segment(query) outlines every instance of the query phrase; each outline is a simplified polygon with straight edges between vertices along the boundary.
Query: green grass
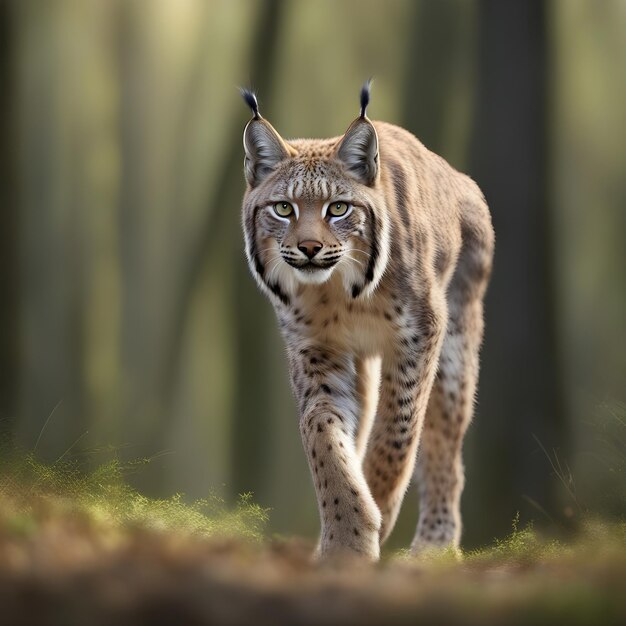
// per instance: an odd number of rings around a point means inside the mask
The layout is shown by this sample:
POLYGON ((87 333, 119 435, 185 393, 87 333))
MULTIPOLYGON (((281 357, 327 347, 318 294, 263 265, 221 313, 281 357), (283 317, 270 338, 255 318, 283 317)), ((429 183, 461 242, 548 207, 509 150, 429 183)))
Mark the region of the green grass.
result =
POLYGON ((180 493, 164 499, 148 498, 129 485, 126 476, 148 462, 144 459, 125 463, 115 459, 101 465, 91 472, 84 471, 76 461, 59 461, 51 465, 43 463, 31 453, 22 456, 12 455, 4 459, 0 471, 0 518, 6 527, 31 531, 36 528, 38 520, 53 516, 76 516, 104 529, 120 528, 171 531, 205 537, 226 536, 257 540, 262 539, 269 512, 253 503, 251 494, 242 494, 235 508, 228 508, 220 497, 212 493, 203 499, 186 502, 180 493))

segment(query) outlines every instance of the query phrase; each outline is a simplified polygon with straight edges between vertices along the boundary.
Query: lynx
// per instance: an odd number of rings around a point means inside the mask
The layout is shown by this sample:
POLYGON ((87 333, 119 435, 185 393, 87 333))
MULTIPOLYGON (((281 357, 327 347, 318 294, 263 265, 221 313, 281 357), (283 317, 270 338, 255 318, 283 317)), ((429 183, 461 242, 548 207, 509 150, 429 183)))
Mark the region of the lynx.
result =
POLYGON ((458 546, 461 530, 460 499, 464 481, 461 443, 472 416, 483 330, 483 299, 492 265, 494 236, 487 204, 477 185, 423 145, 410 132, 389 123, 372 121, 365 115, 371 96, 369 82, 361 89, 360 114, 341 138, 284 140, 260 112, 254 93, 241 90, 254 115, 244 129, 244 171, 247 184, 241 211, 247 261, 257 284, 273 303, 287 351, 291 383, 299 411, 300 432, 313 479, 322 524, 317 555, 354 554, 377 560, 383 543, 392 530, 412 475, 417 480, 420 515, 411 548, 414 554, 431 547, 458 546))

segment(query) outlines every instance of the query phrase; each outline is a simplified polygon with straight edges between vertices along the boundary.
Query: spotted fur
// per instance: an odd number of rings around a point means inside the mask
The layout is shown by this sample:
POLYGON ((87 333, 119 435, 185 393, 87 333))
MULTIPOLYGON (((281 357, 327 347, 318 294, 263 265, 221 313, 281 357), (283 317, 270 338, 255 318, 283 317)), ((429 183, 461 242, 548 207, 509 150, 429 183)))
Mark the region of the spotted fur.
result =
POLYGON ((291 382, 299 409, 300 429, 317 496, 322 528, 318 552, 324 556, 345 550, 377 560, 382 543, 391 532, 412 474, 416 475, 420 498, 420 517, 412 546, 415 552, 431 546, 458 545, 461 530, 460 499, 463 482, 461 441, 471 419, 478 374, 478 355, 483 333, 483 298, 491 269, 494 239, 488 207, 477 185, 424 147, 412 134, 394 125, 368 120, 369 83, 361 94, 361 114, 341 138, 285 141, 259 113, 256 98, 245 96, 255 112, 244 133, 246 187, 242 217, 246 253, 251 272, 273 304, 287 349, 291 382), (328 213, 330 203, 344 202, 350 207, 345 217, 335 219, 328 213), (280 219, 273 206, 280 202, 290 202, 294 213, 280 219), (321 250, 309 260, 302 242, 319 242, 321 250))

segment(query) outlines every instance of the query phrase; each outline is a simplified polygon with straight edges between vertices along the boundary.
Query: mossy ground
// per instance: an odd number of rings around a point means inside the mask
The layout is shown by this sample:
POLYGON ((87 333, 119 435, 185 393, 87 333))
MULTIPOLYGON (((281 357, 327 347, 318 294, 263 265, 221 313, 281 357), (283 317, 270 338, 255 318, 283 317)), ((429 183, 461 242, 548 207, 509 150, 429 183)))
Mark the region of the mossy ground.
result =
POLYGON ((514 529, 510 536, 486 549, 461 555, 447 554, 415 558, 403 553, 387 555, 381 564, 372 566, 351 562, 316 565, 310 559, 313 544, 299 540, 270 539, 263 536, 267 513, 245 496, 234 510, 228 510, 217 496, 187 505, 179 495, 162 501, 146 498, 125 483, 124 473, 133 467, 113 461, 86 475, 71 463, 46 466, 27 455, 3 469, 0 487, 0 624, 31 624, 259 624, 524 624, 539 623, 596 624, 626 623, 626 523, 608 523, 589 518, 577 534, 567 541, 543 538, 531 528, 514 529))

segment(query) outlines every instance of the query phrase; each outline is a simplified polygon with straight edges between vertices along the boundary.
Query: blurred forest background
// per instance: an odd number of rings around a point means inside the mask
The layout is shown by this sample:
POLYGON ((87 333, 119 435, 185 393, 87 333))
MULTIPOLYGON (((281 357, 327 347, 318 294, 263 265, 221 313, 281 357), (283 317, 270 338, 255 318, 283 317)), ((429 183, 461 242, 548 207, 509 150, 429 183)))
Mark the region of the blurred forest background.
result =
MULTIPOLYGON (((78 455, 95 464, 113 449, 125 458, 156 457, 131 479, 147 494, 200 497, 213 490, 232 500, 250 490, 259 504, 271 508, 270 530, 315 536, 318 524, 314 495, 301 446, 283 351, 270 304, 259 292, 245 265, 239 219, 243 188, 241 132, 250 114, 235 89, 240 84, 258 89, 262 112, 285 137, 341 135, 358 112, 358 90, 366 77, 375 76, 370 117, 404 125, 432 149, 477 180, 491 205, 497 238, 495 271, 488 296, 486 336, 476 416, 466 442, 465 546, 478 545, 507 532, 516 513, 557 525, 574 520, 585 509, 616 516, 626 512, 624 381, 626 377, 626 0, 439 0, 435 1, 227 0, 0 0, 0 419, 3 438, 53 461, 63 455, 78 455)), ((410 491, 392 545, 408 544, 416 518, 416 496, 410 491)))

